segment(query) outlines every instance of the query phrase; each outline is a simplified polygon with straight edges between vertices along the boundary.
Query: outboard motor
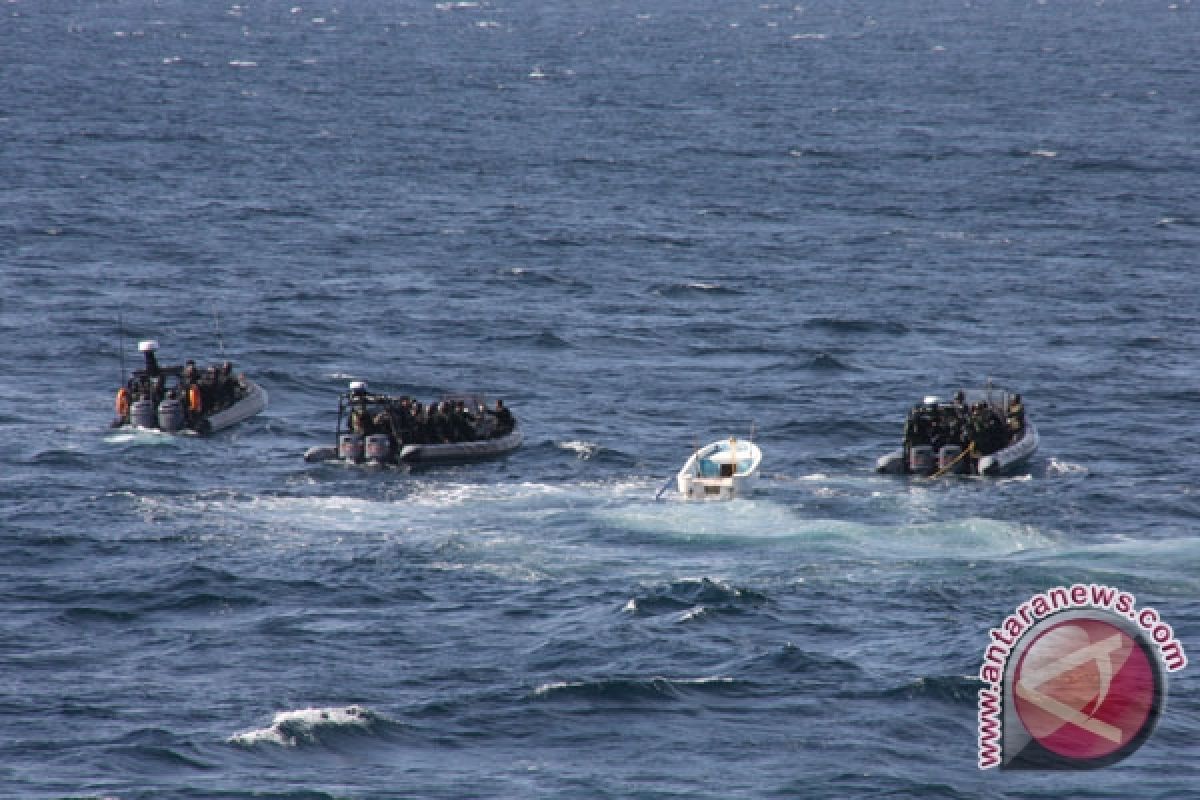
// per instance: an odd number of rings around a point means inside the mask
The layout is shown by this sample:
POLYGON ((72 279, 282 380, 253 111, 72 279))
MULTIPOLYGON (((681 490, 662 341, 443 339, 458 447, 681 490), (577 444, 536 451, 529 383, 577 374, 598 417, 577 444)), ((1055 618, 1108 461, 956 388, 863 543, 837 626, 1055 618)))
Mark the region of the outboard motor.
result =
POLYGON ((339 458, 355 463, 362 462, 364 454, 364 444, 363 437, 357 434, 342 434, 339 440, 338 453, 339 458))
POLYGON ((940 450, 938 456, 938 470, 947 469, 952 463, 951 471, 955 473, 961 473, 964 468, 964 460, 960 459, 962 452, 962 448, 957 445, 945 445, 940 450))
POLYGON ((168 396, 158 406, 158 426, 162 431, 169 432, 177 431, 183 428, 185 418, 181 402, 175 397, 168 396))
POLYGON ((365 456, 368 461, 378 462, 382 463, 390 460, 391 456, 391 446, 389 438, 386 434, 373 434, 365 437, 365 456))
POLYGON ((932 447, 928 445, 915 445, 909 448, 909 456, 908 467, 910 473, 921 474, 930 474, 934 469, 934 456, 932 447))
POLYGON ((156 428, 158 420, 155 408, 152 400, 143 397, 132 403, 130 407, 130 421, 135 426, 143 428, 156 428))

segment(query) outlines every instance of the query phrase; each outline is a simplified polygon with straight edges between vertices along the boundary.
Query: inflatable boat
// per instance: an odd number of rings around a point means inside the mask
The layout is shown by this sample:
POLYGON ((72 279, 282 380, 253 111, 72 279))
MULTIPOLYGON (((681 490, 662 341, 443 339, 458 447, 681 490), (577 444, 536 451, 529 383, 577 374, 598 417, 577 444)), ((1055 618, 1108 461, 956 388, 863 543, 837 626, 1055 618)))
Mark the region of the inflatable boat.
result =
POLYGON ((879 457, 875 470, 880 473, 937 476, 945 474, 969 474, 987 476, 1011 474, 1023 468, 1039 447, 1039 437, 1035 426, 1026 414, 1019 394, 989 386, 982 389, 959 390, 949 402, 935 395, 927 396, 910 410, 905 427, 902 447, 879 457))
POLYGON ((126 383, 116 392, 115 407, 116 414, 111 427, 181 434, 209 434, 228 428, 263 411, 268 403, 267 391, 243 375, 234 375, 229 362, 200 369, 190 360, 183 365, 159 365, 157 358, 158 343, 154 340, 143 340, 138 345, 145 361, 142 369, 134 370, 126 383))
POLYGON ((474 393, 445 394, 437 401, 426 406, 410 398, 370 393, 365 382, 355 381, 339 398, 335 445, 313 446, 305 452, 305 460, 311 462, 337 461, 342 463, 378 465, 461 463, 503 456, 517 449, 523 443, 523 435, 511 413, 498 401, 491 409, 482 395, 474 393))

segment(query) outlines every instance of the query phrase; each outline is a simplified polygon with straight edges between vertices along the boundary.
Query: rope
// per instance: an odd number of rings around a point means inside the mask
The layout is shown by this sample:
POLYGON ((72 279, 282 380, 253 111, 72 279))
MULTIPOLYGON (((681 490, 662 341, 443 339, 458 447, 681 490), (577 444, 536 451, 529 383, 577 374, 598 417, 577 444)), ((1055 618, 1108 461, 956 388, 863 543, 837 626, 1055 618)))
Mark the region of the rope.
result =
POLYGON ((961 460, 969 454, 974 453, 974 442, 971 442, 968 447, 962 450, 959 455, 949 463, 930 476, 928 480, 934 480, 940 477, 951 469, 961 460))

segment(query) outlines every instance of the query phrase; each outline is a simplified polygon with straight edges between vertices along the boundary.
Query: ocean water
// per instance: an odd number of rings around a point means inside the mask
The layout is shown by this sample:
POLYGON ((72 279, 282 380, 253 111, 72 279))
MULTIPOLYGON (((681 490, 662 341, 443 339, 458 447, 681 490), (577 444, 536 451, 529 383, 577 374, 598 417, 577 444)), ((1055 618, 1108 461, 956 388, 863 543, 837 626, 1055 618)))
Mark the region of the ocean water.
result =
POLYGON ((1151 740, 1121 764, 1093 773, 982 772, 976 767, 976 691, 987 631, 1036 591, 1082 581, 1118 586, 1159 611, 1191 654, 1200 647, 1198 248, 1200 244, 1200 10, 1195 2, 636 2, 207 2, 9 0, 0 12, 0 796, 18 798, 391 798, 1190 797, 1199 783, 1200 670, 1172 674, 1167 709, 1151 740), (476 389, 506 400, 525 427, 526 446, 502 462, 408 472, 305 464, 305 447, 332 442, 337 393, 353 378, 427 399, 442 390, 476 389), (896 446, 907 407, 922 395, 992 382, 1021 392, 1043 442, 1027 473, 1000 480, 911 481, 874 475, 874 457, 896 446), (167 361, 230 359, 271 393, 265 414, 207 439, 109 432, 114 390, 149 336, 167 361), (696 442, 752 432, 764 451, 763 491, 724 505, 654 498, 696 442))

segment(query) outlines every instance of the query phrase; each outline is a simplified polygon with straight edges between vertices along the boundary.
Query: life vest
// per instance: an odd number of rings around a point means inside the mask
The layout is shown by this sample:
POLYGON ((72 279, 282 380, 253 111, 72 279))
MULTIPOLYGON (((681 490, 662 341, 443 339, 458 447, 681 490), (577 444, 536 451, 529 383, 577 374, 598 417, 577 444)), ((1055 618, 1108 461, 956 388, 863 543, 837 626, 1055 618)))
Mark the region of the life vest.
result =
POLYGON ((124 418, 128 415, 130 408, 130 393, 127 387, 121 387, 116 394, 115 403, 115 409, 119 418, 124 418))
POLYGON ((199 387, 194 384, 189 387, 187 392, 188 410, 194 414, 198 414, 202 412, 203 405, 201 393, 199 387))

